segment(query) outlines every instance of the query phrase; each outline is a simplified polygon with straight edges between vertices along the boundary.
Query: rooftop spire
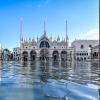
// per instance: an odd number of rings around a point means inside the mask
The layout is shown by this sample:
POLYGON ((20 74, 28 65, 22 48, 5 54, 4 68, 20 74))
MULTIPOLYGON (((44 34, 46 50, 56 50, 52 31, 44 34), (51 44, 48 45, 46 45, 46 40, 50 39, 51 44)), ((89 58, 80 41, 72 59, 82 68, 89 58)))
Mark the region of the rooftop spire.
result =
POLYGON ((23 29, 22 31, 23 25, 23 18, 21 16, 20 21, 20 42, 23 37, 22 36, 23 31, 22 33, 23 29))
POLYGON ((57 41, 60 41, 60 38, 58 34, 57 41))
POLYGON ((37 43, 38 41, 38 33, 37 35, 37 43))
POLYGON ((46 35, 46 31, 45 22, 44 20, 44 35, 46 35))
POLYGON ((66 42, 68 40, 67 29, 67 19, 66 22, 66 42))

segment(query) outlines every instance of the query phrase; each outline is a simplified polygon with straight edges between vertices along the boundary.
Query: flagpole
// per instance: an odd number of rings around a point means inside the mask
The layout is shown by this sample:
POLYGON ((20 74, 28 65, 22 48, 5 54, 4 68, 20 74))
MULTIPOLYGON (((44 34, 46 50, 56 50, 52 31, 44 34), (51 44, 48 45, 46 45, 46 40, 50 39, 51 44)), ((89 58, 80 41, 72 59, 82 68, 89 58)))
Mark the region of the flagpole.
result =
POLYGON ((43 48, 44 52, 44 62, 46 60, 45 55, 45 37, 46 33, 45 24, 45 20, 44 23, 44 44, 43 48))
POLYGON ((66 21, 66 67, 67 65, 67 19, 66 21))
POLYGON ((23 18, 20 18, 20 60, 22 60, 21 55, 21 44, 22 34, 22 30, 23 22, 23 18))

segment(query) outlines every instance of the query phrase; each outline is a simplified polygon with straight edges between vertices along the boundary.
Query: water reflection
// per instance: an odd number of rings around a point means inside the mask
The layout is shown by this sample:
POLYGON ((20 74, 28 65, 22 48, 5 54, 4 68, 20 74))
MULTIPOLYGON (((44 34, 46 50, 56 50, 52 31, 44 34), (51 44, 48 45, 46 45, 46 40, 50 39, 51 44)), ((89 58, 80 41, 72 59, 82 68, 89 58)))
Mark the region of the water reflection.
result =
MULTIPOLYGON (((70 82, 76 82, 74 83, 84 84, 86 85, 91 84, 100 85, 100 67, 98 61, 97 63, 89 62, 64 62, 59 61, 57 62, 53 61, 45 62, 40 62, 36 61, 38 62, 2 62, 0 65, 0 87, 1 85, 4 90, 0 89, 0 96, 0 100, 28 100, 23 97, 25 99, 16 98, 18 99, 2 99, 1 96, 2 95, 1 92, 3 92, 7 91, 7 88, 9 88, 8 90, 12 88, 13 89, 16 87, 20 88, 20 91, 24 92, 26 88, 30 88, 30 90, 26 90, 29 91, 34 92, 34 98, 32 94, 32 96, 30 100, 37 100, 47 100, 47 98, 45 99, 43 97, 44 94, 48 92, 48 93, 53 95, 55 93, 60 93, 59 96, 62 92, 63 97, 67 92, 66 87, 66 85, 64 86, 65 83, 61 82, 60 84, 61 79, 62 80, 70 82), (40 93, 39 96, 38 98, 38 93, 40 93), (25 88, 23 89, 22 90, 21 88, 25 88), (6 88, 4 87, 7 86, 6 88), (62 91, 61 93, 59 92, 62 91), (50 84, 51 83, 53 84, 50 84)), ((8 95, 9 91, 7 94, 4 95, 7 95, 8 95)), ((76 88, 76 87, 77 86, 73 87, 76 88)), ((27 95, 27 93, 25 93, 26 95, 27 95)), ((72 86, 71 84, 71 86, 70 89, 72 86)), ((75 99, 78 100, 80 99, 75 99)), ((13 92, 13 90, 11 91, 13 92)), ((28 96, 29 94, 28 92, 28 96)), ((48 96, 47 94, 46 96, 48 96)), ((91 98, 90 100, 92 100, 91 98)), ((18 94, 19 96, 19 93, 18 94)))
POLYGON ((95 84, 100 85, 100 68, 99 63, 85 62, 67 62, 67 65, 66 62, 45 62, 47 63, 43 62, 21 62, 23 63, 17 62, 10 62, 8 63, 2 63, 0 66, 0 72, 1 80, 12 79, 12 78, 16 79, 17 83, 24 83, 22 82, 28 83, 29 81, 29 80, 33 82, 34 79, 37 79, 41 81, 45 82, 49 79, 53 79, 57 80, 62 79, 72 81, 83 84, 91 83, 95 84))

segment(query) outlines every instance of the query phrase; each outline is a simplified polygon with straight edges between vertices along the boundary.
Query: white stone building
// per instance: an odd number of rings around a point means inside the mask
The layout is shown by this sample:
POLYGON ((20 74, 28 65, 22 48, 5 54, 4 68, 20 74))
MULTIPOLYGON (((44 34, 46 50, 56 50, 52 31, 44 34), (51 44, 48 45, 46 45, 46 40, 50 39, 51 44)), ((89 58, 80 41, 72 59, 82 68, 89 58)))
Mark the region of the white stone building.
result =
POLYGON ((75 50, 75 54, 74 58, 77 60, 87 60, 91 59, 91 48, 98 45, 99 43, 99 41, 97 40, 76 40, 74 41, 73 41, 71 45, 72 45, 72 48, 73 46, 75 50))
POLYGON ((18 47, 14 48, 13 49, 13 60, 20 60, 20 48, 18 47))

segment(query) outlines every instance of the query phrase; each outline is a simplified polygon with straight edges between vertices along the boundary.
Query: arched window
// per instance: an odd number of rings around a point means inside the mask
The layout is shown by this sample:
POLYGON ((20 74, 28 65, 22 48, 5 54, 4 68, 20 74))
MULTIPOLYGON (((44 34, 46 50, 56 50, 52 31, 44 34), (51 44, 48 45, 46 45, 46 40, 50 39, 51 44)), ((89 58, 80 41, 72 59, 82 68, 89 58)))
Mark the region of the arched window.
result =
POLYGON ((48 42, 49 41, 42 41, 40 44, 40 48, 45 47, 49 48, 50 46, 48 42))
POLYGON ((90 43, 89 47, 92 48, 92 45, 90 43))
POLYGON ((79 47, 82 49, 85 47, 82 45, 79 47))

